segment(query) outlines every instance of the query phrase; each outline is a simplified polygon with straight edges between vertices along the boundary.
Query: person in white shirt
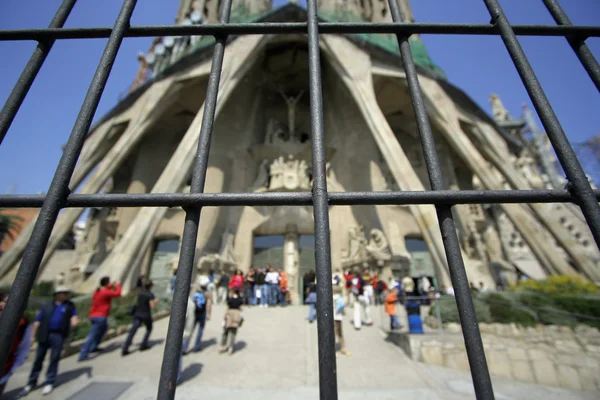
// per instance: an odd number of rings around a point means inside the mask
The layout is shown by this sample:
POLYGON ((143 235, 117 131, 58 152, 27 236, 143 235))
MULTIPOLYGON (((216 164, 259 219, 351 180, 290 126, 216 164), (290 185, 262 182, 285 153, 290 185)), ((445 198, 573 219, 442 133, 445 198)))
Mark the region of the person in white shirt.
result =
POLYGON ((266 275, 265 280, 268 286, 268 303, 267 301, 268 306, 272 307, 277 305, 279 290, 279 276, 278 271, 277 273, 271 265, 267 265, 267 269, 268 271, 266 275))

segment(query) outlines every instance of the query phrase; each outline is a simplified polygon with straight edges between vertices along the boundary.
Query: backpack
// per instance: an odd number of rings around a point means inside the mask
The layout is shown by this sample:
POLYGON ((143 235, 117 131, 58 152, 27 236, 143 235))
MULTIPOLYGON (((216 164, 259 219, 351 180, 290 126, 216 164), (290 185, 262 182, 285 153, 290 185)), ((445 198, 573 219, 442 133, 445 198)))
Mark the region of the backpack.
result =
POLYGON ((197 314, 204 313, 206 310, 206 297, 204 293, 202 292, 196 292, 193 297, 193 301, 195 305, 195 313, 197 314))

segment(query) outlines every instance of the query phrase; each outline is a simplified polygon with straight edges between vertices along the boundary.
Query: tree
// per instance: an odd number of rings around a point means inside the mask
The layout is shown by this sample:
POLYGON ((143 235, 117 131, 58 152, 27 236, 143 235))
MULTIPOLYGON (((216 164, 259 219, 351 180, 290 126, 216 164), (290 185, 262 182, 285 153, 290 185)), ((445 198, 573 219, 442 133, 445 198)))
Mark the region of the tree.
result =
POLYGON ((0 247, 4 240, 7 236, 14 240, 20 229, 23 218, 17 215, 7 214, 0 212, 0 247))

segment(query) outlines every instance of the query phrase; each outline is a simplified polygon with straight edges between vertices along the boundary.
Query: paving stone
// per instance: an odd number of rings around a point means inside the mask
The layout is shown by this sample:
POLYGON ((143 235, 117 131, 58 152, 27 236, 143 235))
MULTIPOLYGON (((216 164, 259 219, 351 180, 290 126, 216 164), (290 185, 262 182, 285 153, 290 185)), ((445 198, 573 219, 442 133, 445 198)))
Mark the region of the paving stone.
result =
POLYGON ((514 378, 522 382, 531 383, 535 383, 536 381, 533 372, 532 367, 530 363, 526 361, 511 361, 512 369, 512 374, 514 378))
POLYGON ((554 364, 546 360, 538 360, 533 361, 532 364, 536 381, 541 384, 552 386, 557 386, 557 376, 554 364))
POLYGON ((581 390, 581 385, 577 371, 575 368, 567 365, 558 365, 558 381, 561 387, 577 390, 581 390))

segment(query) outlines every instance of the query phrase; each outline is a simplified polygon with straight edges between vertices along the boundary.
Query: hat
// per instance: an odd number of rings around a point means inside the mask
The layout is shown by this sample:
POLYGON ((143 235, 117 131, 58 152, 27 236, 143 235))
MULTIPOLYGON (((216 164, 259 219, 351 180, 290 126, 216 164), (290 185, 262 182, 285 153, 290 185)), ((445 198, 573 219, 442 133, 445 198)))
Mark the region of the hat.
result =
POLYGON ((198 281, 197 282, 200 287, 205 287, 209 285, 210 281, 210 279, 205 275, 201 275, 198 279, 198 281))
POLYGON ((61 293, 70 293, 70 289, 66 286, 62 285, 58 286, 54 289, 54 294, 61 293))

